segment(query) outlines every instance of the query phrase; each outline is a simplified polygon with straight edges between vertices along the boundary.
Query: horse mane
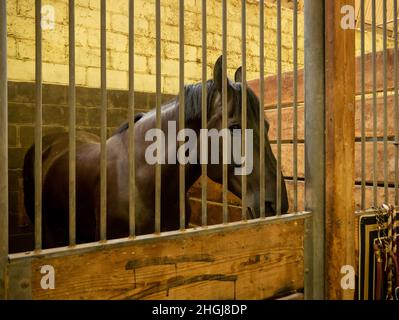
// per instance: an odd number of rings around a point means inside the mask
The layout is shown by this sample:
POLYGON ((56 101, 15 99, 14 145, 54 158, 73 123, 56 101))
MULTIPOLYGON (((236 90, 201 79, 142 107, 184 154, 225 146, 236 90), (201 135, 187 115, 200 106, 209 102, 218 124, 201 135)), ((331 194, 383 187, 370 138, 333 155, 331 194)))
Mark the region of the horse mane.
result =
MULTIPOLYGON (((126 121, 120 125, 113 133, 112 136, 114 136, 122 133, 129 129, 129 121, 126 121)), ((134 123, 135 123, 141 119, 144 115, 144 113, 139 113, 134 116, 134 123)))
MULTIPOLYGON (((249 88, 247 90, 247 100, 248 98, 247 108, 248 120, 252 120, 254 122, 253 127, 252 129, 259 134, 259 128, 260 110, 259 105, 260 103, 258 98, 254 92, 249 88)), ((264 120, 266 132, 270 131, 269 130, 269 123, 266 118, 264 120)))
MULTIPOLYGON (((184 90, 185 102, 185 117, 186 121, 195 121, 201 119, 202 99, 202 83, 196 83, 198 84, 187 85, 184 90)), ((247 114, 249 123, 253 122, 251 126, 259 134, 259 121, 260 115, 259 100, 258 98, 251 88, 247 87, 247 114)), ((218 92, 216 88, 213 80, 207 80, 207 105, 208 111, 215 93, 218 92)), ((242 84, 238 82, 230 82, 230 85, 234 90, 240 92, 236 97, 236 104, 241 106, 242 92, 242 84)), ((265 119, 266 133, 269 129, 269 122, 265 119)), ((178 96, 175 101, 178 102, 178 96)))
MULTIPOLYGON (((202 100, 202 83, 198 83, 196 84, 186 85, 184 88, 185 112, 185 120, 189 122, 190 121, 201 120, 202 100)), ((209 80, 206 82, 207 90, 207 109, 209 110, 210 105, 214 95, 217 90, 213 84, 214 84, 213 80, 209 80)), ((176 102, 178 102, 178 95, 176 98, 176 102)))
MULTIPOLYGON (((185 121, 187 122, 200 120, 202 112, 202 83, 197 83, 184 86, 185 115, 185 121)), ((253 91, 248 87, 247 92, 248 103, 247 105, 248 111, 248 119, 251 119, 255 122, 259 117, 259 100, 253 91)), ((207 109, 209 110, 212 100, 217 90, 212 79, 206 82, 207 90, 207 109)), ((129 129, 129 122, 125 121, 113 134, 113 136, 124 132, 129 129)), ((240 92, 237 96, 237 104, 241 106, 241 87, 241 83, 230 83, 234 88, 240 92)), ((146 114, 140 113, 133 118, 135 123, 141 119, 146 114)), ((179 95, 170 101, 178 103, 179 99, 179 95)), ((258 123, 255 123, 254 129, 258 129, 258 123)), ((269 125, 265 119, 267 130, 269 125)))

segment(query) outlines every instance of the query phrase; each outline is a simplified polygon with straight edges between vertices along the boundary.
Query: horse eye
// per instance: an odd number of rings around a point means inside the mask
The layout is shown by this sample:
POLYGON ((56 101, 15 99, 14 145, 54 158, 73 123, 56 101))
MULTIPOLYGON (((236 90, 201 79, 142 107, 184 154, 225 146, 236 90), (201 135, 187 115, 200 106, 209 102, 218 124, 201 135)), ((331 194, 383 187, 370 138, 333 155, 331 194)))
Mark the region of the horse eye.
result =
POLYGON ((229 130, 233 131, 234 130, 240 130, 241 128, 242 127, 238 124, 233 124, 235 125, 231 125, 229 128, 229 130))

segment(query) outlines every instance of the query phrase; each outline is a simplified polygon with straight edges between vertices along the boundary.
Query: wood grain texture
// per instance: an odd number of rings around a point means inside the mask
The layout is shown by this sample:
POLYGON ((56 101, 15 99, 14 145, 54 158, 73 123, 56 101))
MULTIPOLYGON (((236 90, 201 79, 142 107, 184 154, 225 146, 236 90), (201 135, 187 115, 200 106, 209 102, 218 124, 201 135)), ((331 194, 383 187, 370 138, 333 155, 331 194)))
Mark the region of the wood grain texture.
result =
MULTIPOLYGON (((293 132, 294 124, 293 119, 294 113, 292 107, 287 107, 282 109, 282 141, 293 141, 293 132)), ((373 116, 372 109, 373 99, 368 97, 365 104, 365 138, 373 138, 373 116)), ((270 127, 268 136, 270 141, 276 141, 277 137, 277 109, 267 109, 265 112, 265 118, 269 121, 270 127)), ((395 136, 394 118, 394 95, 388 95, 387 103, 388 117, 387 128, 388 136, 391 137, 395 136)), ((384 101, 383 97, 377 97, 377 137, 383 137, 385 124, 383 120, 384 105, 384 101)), ((361 139, 361 100, 356 100, 355 121, 355 135, 357 139, 361 139)), ((304 107, 302 105, 298 107, 298 127, 297 132, 299 141, 304 141, 304 107)))
MULTIPOLYGON (((277 104, 277 76, 275 75, 265 77, 265 108, 274 108, 277 104)), ((283 105, 288 105, 292 104, 293 94, 293 72, 287 72, 282 74, 282 101, 283 105)), ((387 50, 387 89, 391 92, 394 88, 394 49, 391 48, 387 50)), ((370 53, 365 55, 365 93, 371 93, 373 86, 372 71, 372 53, 370 53)), ((355 63, 353 65, 355 68, 353 75, 355 75, 355 91, 357 95, 361 94, 361 57, 356 57, 355 63)), ((304 100, 303 69, 298 70, 298 102, 303 104, 304 100)), ((383 67, 378 67, 376 80, 377 90, 379 92, 383 91, 383 67)), ((258 79, 248 81, 249 87, 259 96, 259 88, 260 84, 258 79)), ((376 62, 378 66, 382 66, 384 61, 383 52, 381 51, 376 53, 376 62)))
MULTIPOLYGON (((293 144, 282 144, 282 167, 283 175, 292 179, 293 175, 294 160, 293 157, 293 144)), ((373 142, 369 141, 365 143, 366 163, 365 179, 366 183, 372 183, 373 179, 373 142)), ((396 148, 392 142, 388 142, 387 155, 388 160, 387 163, 388 173, 387 180, 389 184, 393 185, 395 176, 395 164, 394 157, 396 148)), ((377 178, 379 185, 383 184, 384 178, 384 142, 377 142, 377 178)), ((354 181, 360 183, 362 179, 361 172, 361 154, 362 146, 360 142, 355 142, 355 163, 360 165, 355 165, 355 177, 354 181)), ((305 178, 304 161, 304 143, 298 143, 298 155, 297 159, 298 171, 298 178, 305 178)), ((272 149, 275 154, 277 149, 276 145, 272 145, 272 149)))
POLYGON ((325 81, 326 95, 326 116, 325 120, 326 132, 326 190, 325 224, 326 230, 326 298, 336 300, 348 299, 352 300, 354 296, 354 290, 344 290, 341 286, 341 268, 345 265, 354 265, 355 261, 354 235, 354 197, 353 188, 355 173, 355 106, 356 84, 355 75, 356 71, 355 62, 355 30, 344 30, 340 23, 342 17, 341 8, 345 5, 354 6, 354 0, 325 0, 326 10, 326 37, 325 41, 326 69, 325 81))
MULTIPOLYGON (((361 185, 354 185, 354 191, 355 211, 361 210, 361 185)), ((365 191, 366 204, 366 208, 371 208, 373 205, 373 186, 366 186, 365 191)), ((302 211, 304 206, 303 201, 304 203, 304 184, 301 180, 298 184, 298 203, 300 211, 302 211)), ((287 190, 289 198, 290 204, 290 208, 292 208, 292 201, 293 197, 292 196, 294 187, 292 181, 287 181, 287 190)), ((378 203, 381 206, 384 202, 384 187, 377 187, 378 203)), ((394 199, 394 195, 395 189, 390 187, 388 193, 390 199, 394 199)))
MULTIPOLYGON (((277 76, 275 75, 265 77, 265 99, 264 108, 270 108, 277 106, 277 76)), ((281 81, 282 79, 282 95, 281 99, 283 105, 287 105, 292 104, 293 100, 293 81, 294 79, 293 72, 287 72, 282 74, 281 81)), ((300 103, 304 101, 304 85, 303 68, 298 71, 298 102, 300 103)), ((258 79, 254 80, 248 81, 248 86, 259 96, 260 85, 260 81, 258 79)))
POLYGON ((303 288, 303 221, 270 225, 260 225, 217 233, 199 234, 171 239, 161 239, 146 243, 127 245, 122 247, 60 258, 37 258, 32 261, 32 298, 37 299, 228 299, 264 299, 303 288), (55 270, 55 290, 42 290, 40 286, 41 275, 40 270, 42 265, 52 265, 55 270))

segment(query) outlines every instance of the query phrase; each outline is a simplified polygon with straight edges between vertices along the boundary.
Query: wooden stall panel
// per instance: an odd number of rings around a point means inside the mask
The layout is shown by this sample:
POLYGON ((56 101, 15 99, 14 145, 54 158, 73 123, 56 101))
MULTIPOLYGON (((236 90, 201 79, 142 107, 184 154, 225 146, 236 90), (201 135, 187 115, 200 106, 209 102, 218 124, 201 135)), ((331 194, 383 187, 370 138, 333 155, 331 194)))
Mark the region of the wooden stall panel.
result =
MULTIPOLYGON (((368 139, 373 137, 373 98, 367 98, 365 105, 365 135, 368 139)), ((388 117, 387 128, 388 136, 393 137, 395 136, 395 126, 394 122, 395 118, 394 105, 394 95, 388 92, 387 103, 387 107, 388 117)), ((384 123, 384 98, 381 96, 377 98, 377 137, 383 137, 385 124, 384 123)), ((361 101, 357 99, 356 104, 355 124, 356 132, 356 137, 359 139, 361 136, 361 101)))
MULTIPOLYGON (((265 108, 271 108, 277 106, 277 76, 273 75, 265 78, 265 108)), ((287 72, 282 74, 282 101, 283 105, 292 104, 293 90, 293 72, 287 72)), ((394 89, 394 49, 391 48, 387 50, 387 89, 390 91, 394 89)), ((365 89, 366 93, 371 93, 373 88, 372 67, 372 53, 370 53, 365 55, 365 89)), ((298 102, 300 103, 304 101, 304 96, 303 69, 298 70, 298 102)), ((361 70, 361 57, 356 57, 356 94, 361 94, 361 78, 360 74, 361 70)), ((377 76, 376 80, 377 90, 379 92, 383 91, 384 84, 383 73, 383 67, 377 69, 377 76)), ((260 84, 258 79, 248 81, 249 86, 259 97, 259 88, 260 84)), ((384 58, 382 51, 376 53, 376 62, 377 66, 383 66, 384 58)))
MULTIPOLYGON (((282 135, 282 141, 293 141, 294 115, 294 109, 291 107, 287 107, 282 109, 282 121, 281 125, 282 135)), ((265 117, 268 121, 270 125, 268 135, 269 141, 277 141, 277 109, 266 109, 265 112, 265 117)), ((304 109, 303 105, 299 105, 297 112, 298 119, 297 136, 298 140, 303 141, 304 139, 304 109)))
MULTIPOLYGON (((284 176, 291 178, 293 177, 294 165, 293 148, 293 144, 282 144, 282 171, 284 176)), ((297 168, 298 172, 297 173, 299 178, 304 178, 305 174, 304 153, 304 147, 305 147, 303 143, 299 143, 298 146, 297 164, 297 168)), ((272 145, 273 154, 277 154, 277 145, 272 145)))
MULTIPOLYGON (((304 185, 303 181, 298 181, 298 203, 299 211, 304 211, 304 185)), ((361 186, 357 184, 358 185, 354 185, 355 209, 357 211, 361 210, 361 186)), ((366 197, 366 208, 369 208, 373 207, 373 186, 366 186, 365 193, 366 197)), ((293 198, 293 193, 294 187, 292 181, 286 181, 287 187, 288 196, 289 198, 290 208, 292 208, 293 198)), ((378 205, 382 205, 385 201, 384 200, 384 187, 379 186, 377 189, 377 199, 378 205)), ((389 201, 392 202, 394 201, 395 192, 395 188, 389 188, 388 191, 389 201)))
MULTIPOLYGON (((387 163, 388 173, 387 180, 389 184, 394 184, 395 174, 395 150, 396 146, 392 142, 388 142, 387 151, 387 163)), ((374 147, 372 142, 367 142, 365 147, 366 159, 366 164, 365 179, 366 183, 372 184, 373 180, 373 151, 374 147)), ((384 142, 377 142, 377 179, 379 184, 383 186, 384 180, 384 142)), ((356 143, 355 154, 355 164, 359 164, 355 166, 355 172, 356 182, 361 182, 361 143, 356 143)))
MULTIPOLYGON (((282 144, 282 167, 283 175, 286 177, 293 178, 293 144, 282 144)), ((389 184, 394 185, 395 169, 395 160, 394 156, 396 147, 390 140, 387 145, 387 162, 388 174, 387 179, 389 184)), ((373 179, 373 142, 367 141, 365 145, 366 161, 366 166, 365 179, 366 183, 372 183, 373 179)), ((377 178, 379 185, 383 184, 384 178, 384 142, 377 142, 377 178)), ((298 143, 298 178, 304 178, 304 143, 298 143)), ((361 143, 357 142, 355 145, 355 163, 360 164, 361 162, 361 143)), ((361 182, 361 166, 357 165, 355 168, 355 182, 361 182)), ((273 152, 276 153, 277 147, 276 145, 272 145, 273 152)))
MULTIPOLYGON (((24 284, 32 289, 31 296, 35 299, 249 299, 265 299, 281 293, 303 288, 303 221, 285 223, 251 226, 244 224, 242 228, 218 233, 192 234, 174 238, 160 238, 142 243, 126 244, 89 253, 71 255, 55 258, 32 258, 31 265, 32 284, 24 284), (46 265, 52 266, 55 271, 55 290, 43 290, 40 284, 43 276, 40 269, 46 265)), ((18 263, 12 261, 8 268, 11 274, 13 269, 18 267, 18 263)), ((21 275, 21 283, 25 281, 21 275)), ((14 285, 21 285, 18 281, 14 285)))
MULTIPOLYGON (((394 48, 387 49, 387 90, 394 90, 394 48)), ((365 55, 365 91, 369 93, 373 92, 372 61, 372 53, 370 53, 365 55)), ((380 51, 376 53, 377 76, 376 81, 377 91, 383 91, 384 83, 384 75, 383 71, 384 59, 384 51, 380 51)), ((361 93, 361 58, 357 56, 356 61, 356 93, 359 94, 361 93)))
MULTIPOLYGON (((275 107, 277 104, 277 76, 273 75, 265 78, 265 92, 264 90, 265 98, 265 108, 275 107)), ((293 94, 293 83, 294 77, 293 72, 287 72, 282 74, 282 105, 292 104, 293 94)), ((298 71, 298 102, 304 102, 304 95, 303 68, 298 71)), ((260 84, 259 80, 251 80, 253 81, 248 81, 248 85, 254 92, 258 97, 260 92, 260 84)))
MULTIPOLYGON (((292 107, 287 107, 282 109, 282 140, 288 142, 293 140, 294 112, 292 107)), ((365 134, 366 138, 373 138, 373 115, 372 110, 373 98, 367 98, 365 105, 365 134)), ((277 109, 267 109, 265 112, 265 117, 268 121, 270 125, 269 134, 269 141, 276 141, 277 137, 277 109)), ((388 118, 387 127, 388 137, 395 137, 394 116, 394 96, 390 93, 387 98, 388 118)), ((381 96, 377 98, 377 137, 383 137, 384 133, 384 127, 385 127, 383 119, 384 109, 384 98, 381 96)), ((298 141, 304 141, 304 108, 302 104, 298 108, 298 127, 297 129, 298 141)), ((361 100, 356 100, 355 123, 355 134, 358 140, 361 138, 361 100)))

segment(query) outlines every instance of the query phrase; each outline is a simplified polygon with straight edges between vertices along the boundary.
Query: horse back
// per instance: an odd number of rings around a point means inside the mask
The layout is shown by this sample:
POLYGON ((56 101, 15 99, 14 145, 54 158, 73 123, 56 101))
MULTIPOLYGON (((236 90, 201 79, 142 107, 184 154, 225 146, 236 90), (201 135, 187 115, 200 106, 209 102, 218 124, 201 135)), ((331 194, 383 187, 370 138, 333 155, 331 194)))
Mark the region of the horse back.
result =
MULTIPOLYGON (((58 187, 64 186, 63 180, 68 179, 69 165, 68 167, 69 149, 69 137, 68 133, 58 133, 49 135, 43 136, 42 143, 42 170, 43 192, 43 203, 45 204, 47 197, 48 199, 47 191, 53 187, 55 187, 51 185, 58 181, 58 187), (61 175, 52 176, 55 172, 62 173, 61 175)), ((28 215, 32 222, 34 222, 34 191, 35 177, 34 173, 35 153, 35 145, 33 144, 29 149, 24 158, 23 175, 24 199, 25 208, 28 215)), ((85 149, 86 145, 89 148, 99 144, 100 138, 93 134, 86 132, 78 131, 76 135, 77 158, 79 155, 79 150, 85 149)), ((68 188, 66 191, 66 196, 68 196, 68 188)), ((63 194, 58 196, 60 197, 65 195, 63 194)))

